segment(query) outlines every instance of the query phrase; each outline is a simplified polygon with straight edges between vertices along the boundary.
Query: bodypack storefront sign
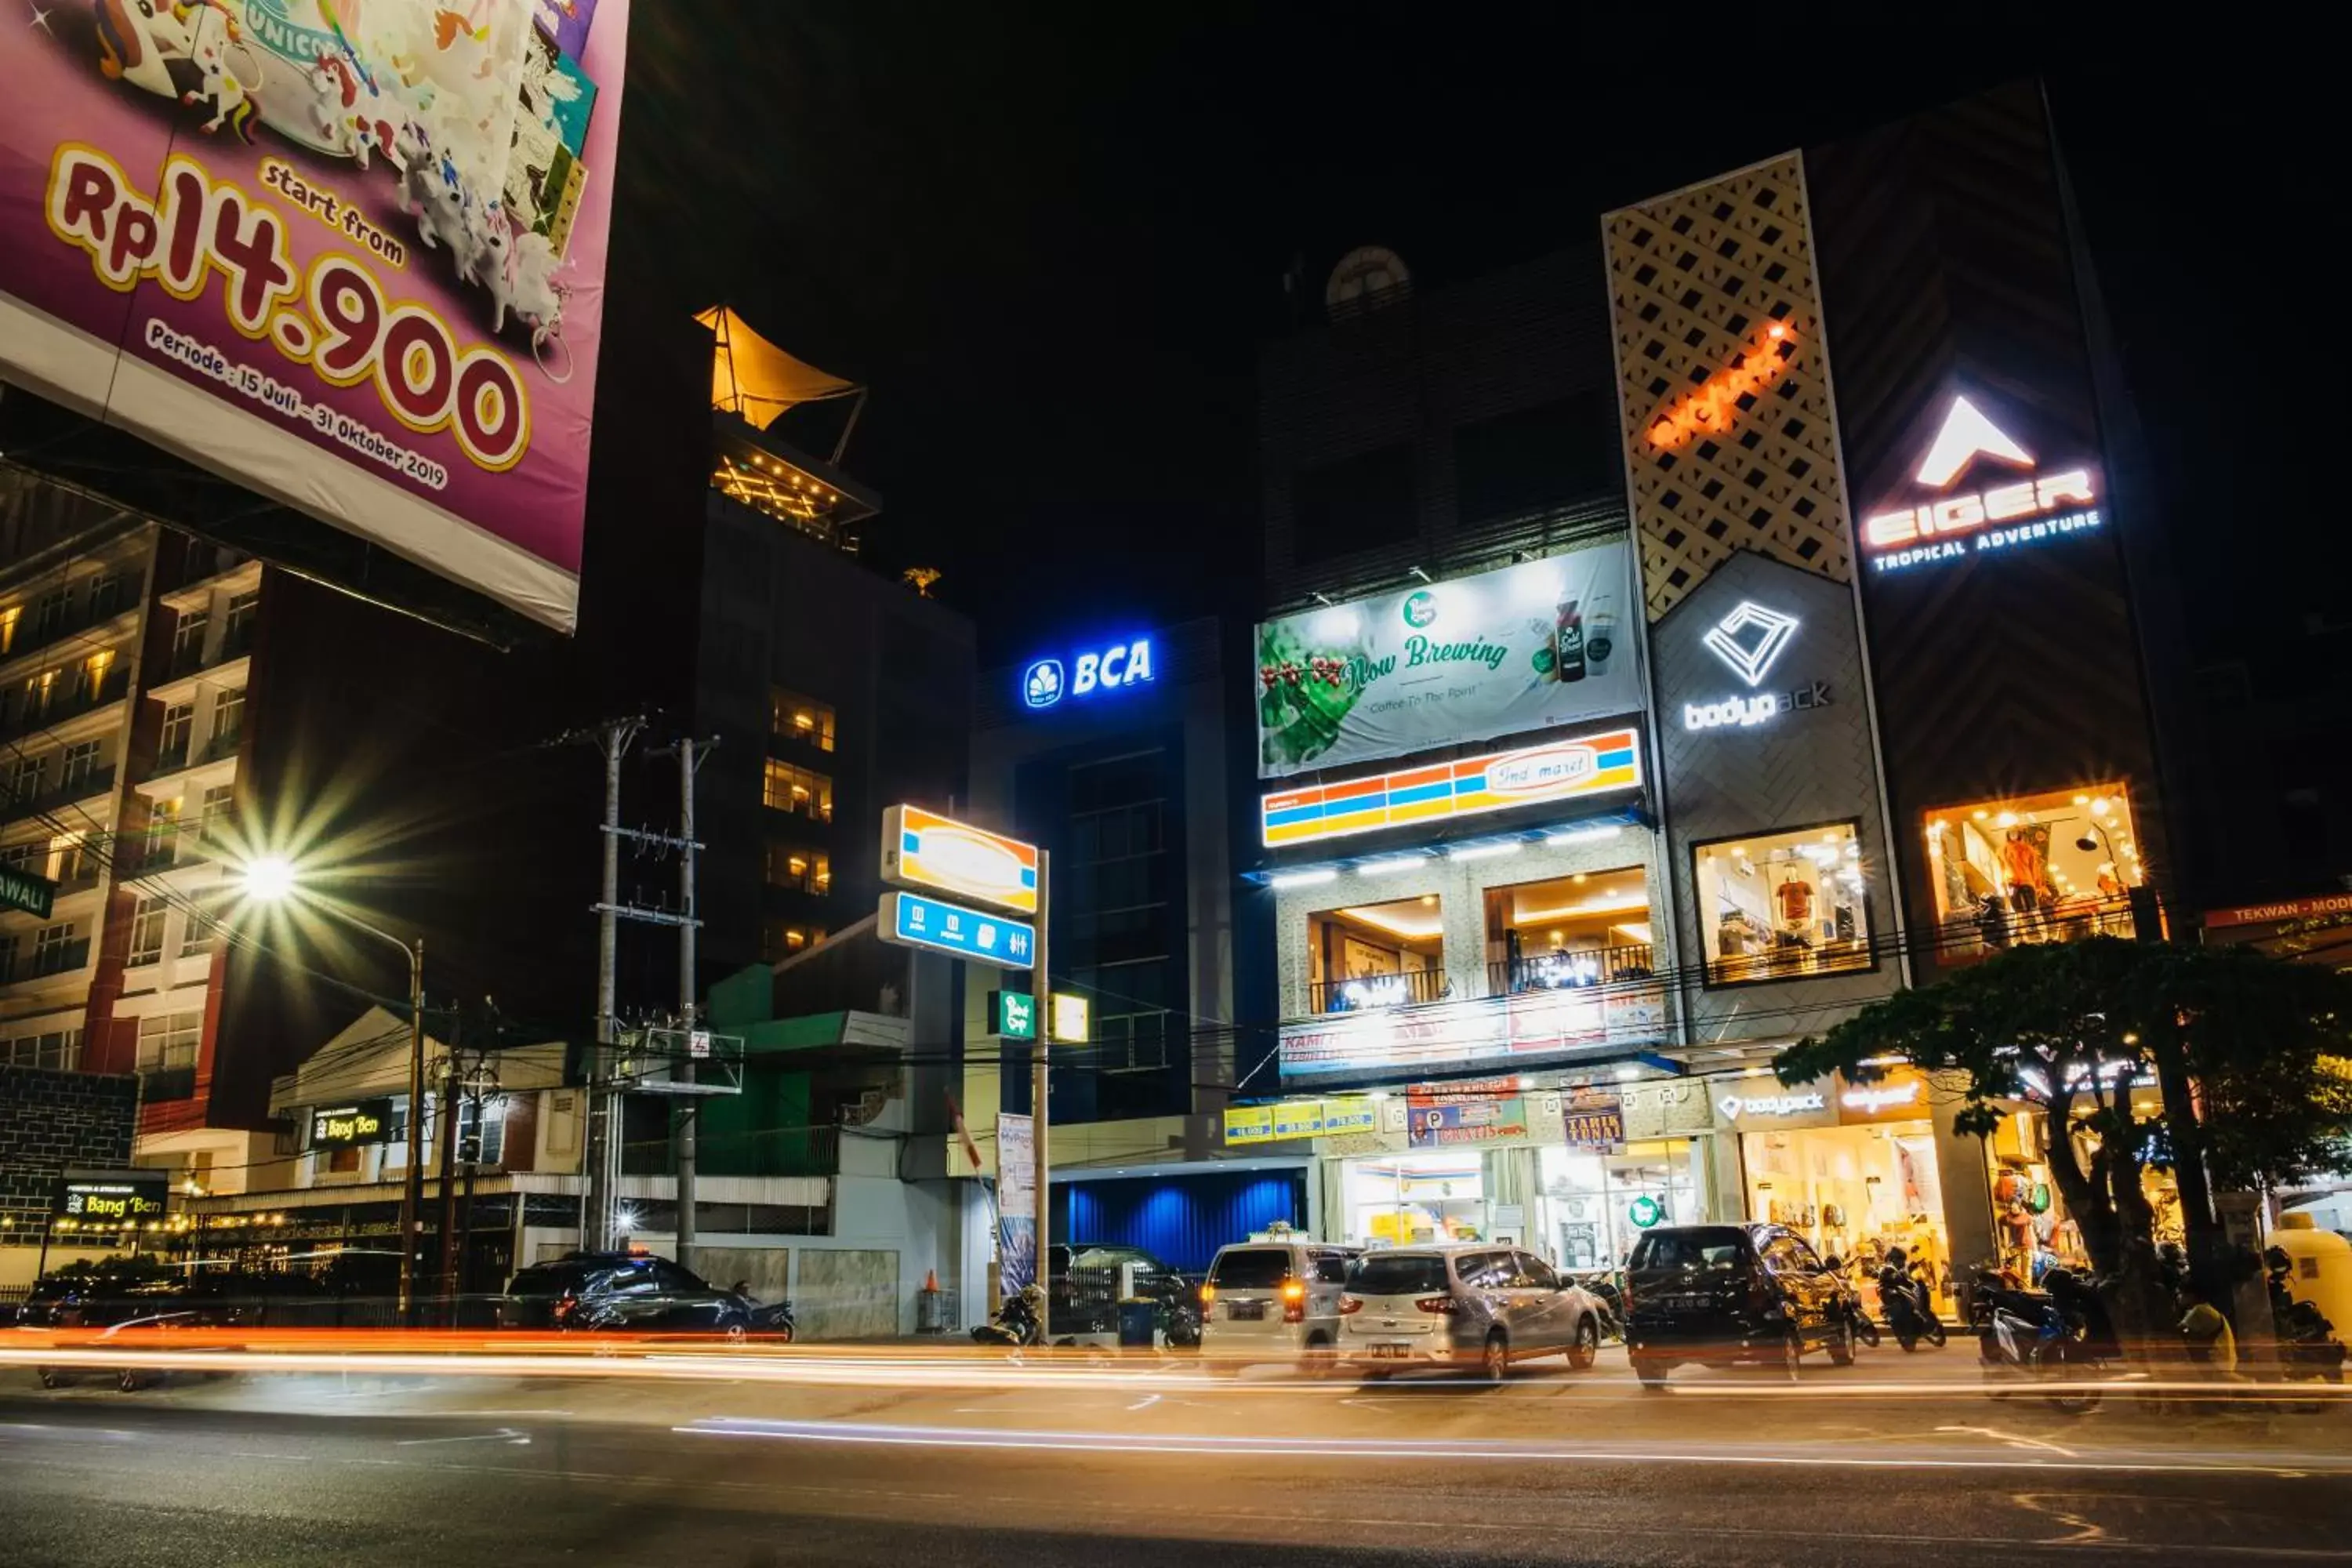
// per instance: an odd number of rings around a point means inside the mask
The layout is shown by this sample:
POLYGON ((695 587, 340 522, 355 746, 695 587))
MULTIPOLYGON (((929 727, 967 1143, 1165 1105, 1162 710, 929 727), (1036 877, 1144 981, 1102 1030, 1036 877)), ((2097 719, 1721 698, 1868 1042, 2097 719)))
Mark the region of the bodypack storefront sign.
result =
POLYGON ((1441 745, 1486 740, 1633 711, 1643 702, 1638 657, 1640 617, 1621 625, 1621 614, 1638 609, 1628 544, 1621 541, 1506 568, 1283 617, 1258 626, 1256 682, 1260 777, 1272 777, 1407 754, 1441 745))

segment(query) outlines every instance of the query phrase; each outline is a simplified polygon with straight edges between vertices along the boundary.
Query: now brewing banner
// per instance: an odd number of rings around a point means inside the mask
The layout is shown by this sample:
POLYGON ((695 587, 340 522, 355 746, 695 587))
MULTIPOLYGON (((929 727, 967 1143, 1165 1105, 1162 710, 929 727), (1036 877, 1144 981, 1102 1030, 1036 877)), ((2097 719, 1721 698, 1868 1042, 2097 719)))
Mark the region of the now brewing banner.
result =
POLYGON ((1537 561, 1291 616, 1258 626, 1259 777, 1277 777, 1630 712, 1643 706, 1638 656, 1641 626, 1628 542, 1621 539, 1537 561))

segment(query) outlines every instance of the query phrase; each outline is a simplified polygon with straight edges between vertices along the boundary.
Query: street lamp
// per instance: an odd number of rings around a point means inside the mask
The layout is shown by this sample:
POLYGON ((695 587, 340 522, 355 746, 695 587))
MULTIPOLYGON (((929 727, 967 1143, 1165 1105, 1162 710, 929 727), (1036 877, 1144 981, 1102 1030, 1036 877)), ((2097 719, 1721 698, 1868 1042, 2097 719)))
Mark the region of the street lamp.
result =
MULTIPOLYGON (((399 949, 409 964, 411 1016, 406 1158, 400 1216, 401 1252, 397 1307, 403 1325, 411 1323, 414 1305, 417 1218, 422 1204, 422 1140, 425 1056, 423 971, 424 943, 421 936, 411 943, 331 905, 310 902, 304 906, 334 918, 346 925, 399 949)), ((297 896, 300 890, 297 868, 282 856, 262 856, 252 860, 245 868, 243 880, 247 896, 262 902, 280 902, 297 896)))

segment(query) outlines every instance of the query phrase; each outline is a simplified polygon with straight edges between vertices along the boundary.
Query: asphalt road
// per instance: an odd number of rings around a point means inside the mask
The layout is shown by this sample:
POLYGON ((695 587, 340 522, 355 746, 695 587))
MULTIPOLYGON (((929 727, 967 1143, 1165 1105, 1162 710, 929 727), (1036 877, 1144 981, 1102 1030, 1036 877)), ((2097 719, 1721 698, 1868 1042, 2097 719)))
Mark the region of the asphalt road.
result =
POLYGON ((2263 1405, 2155 1415, 2118 1399, 2086 1418, 2063 1417, 2035 1400, 1988 1400, 1970 1358, 1878 1359, 1790 1384, 1753 1374, 1686 1373, 1666 1396, 1641 1393, 1614 1354, 1586 1374, 1531 1369, 1497 1391, 1433 1380, 1303 1383, 1260 1373, 1213 1383, 1177 1361, 1084 1369, 803 1350, 788 1358, 795 1382, 737 1377, 719 1357, 619 1358, 584 1376, 251 1374, 123 1394, 99 1382, 45 1394, 21 1368, 0 1368, 0 1561, 13 1565, 366 1564, 874 1564, 1360 1563, 1767 1563, 2352 1562, 2352 1408, 2315 1415, 2263 1405))

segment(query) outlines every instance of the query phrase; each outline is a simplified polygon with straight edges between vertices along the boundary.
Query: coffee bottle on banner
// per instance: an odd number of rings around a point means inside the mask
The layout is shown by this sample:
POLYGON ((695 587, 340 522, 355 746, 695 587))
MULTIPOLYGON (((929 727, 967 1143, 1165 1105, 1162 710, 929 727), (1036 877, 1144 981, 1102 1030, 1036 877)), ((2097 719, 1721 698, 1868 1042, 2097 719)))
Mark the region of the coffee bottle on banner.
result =
POLYGON ((1563 682, 1583 681, 1587 673, 1583 628, 1580 614, 1579 600, 1570 599, 1559 603, 1557 609, 1555 641, 1555 671, 1558 679, 1563 682))

